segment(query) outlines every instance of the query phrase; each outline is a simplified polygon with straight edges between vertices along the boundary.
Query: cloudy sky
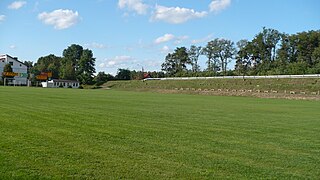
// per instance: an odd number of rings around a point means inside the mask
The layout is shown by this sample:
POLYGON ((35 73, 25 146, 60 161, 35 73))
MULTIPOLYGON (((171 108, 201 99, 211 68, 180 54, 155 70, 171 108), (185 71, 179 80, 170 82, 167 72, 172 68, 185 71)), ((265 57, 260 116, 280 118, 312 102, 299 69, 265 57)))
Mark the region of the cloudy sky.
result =
MULTIPOLYGON (((96 70, 114 74, 118 68, 141 69, 142 65, 145 70, 160 70, 166 54, 178 46, 184 46, 188 47, 192 44, 204 46, 210 40, 217 38, 225 38, 235 41, 242 39, 252 39, 254 35, 261 31, 262 27, 273 28, 290 34, 304 31, 320 29, 320 0, 314 0, 23 0, 19 1, 7 0, 0 0, 0 54, 7 54, 18 57, 22 61, 27 60, 36 62, 39 57, 51 54, 61 56, 63 49, 74 43, 93 50, 96 61, 96 70)), ((204 64, 204 57, 200 64, 204 64)))

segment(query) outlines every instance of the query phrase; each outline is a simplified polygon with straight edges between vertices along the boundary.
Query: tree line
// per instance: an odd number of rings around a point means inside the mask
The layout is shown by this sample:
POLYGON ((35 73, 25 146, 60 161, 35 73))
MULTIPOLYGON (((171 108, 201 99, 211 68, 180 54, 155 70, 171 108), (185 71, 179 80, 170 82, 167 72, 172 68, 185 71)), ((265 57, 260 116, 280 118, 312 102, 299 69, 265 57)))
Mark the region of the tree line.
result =
POLYGON ((33 75, 29 77, 33 82, 37 81, 36 76, 42 73, 47 72, 52 72, 52 78, 55 79, 78 80, 82 84, 89 85, 94 83, 95 63, 95 59, 91 50, 85 49, 79 45, 73 44, 67 48, 63 50, 63 56, 61 57, 52 54, 39 58, 35 64, 31 61, 26 61, 24 62, 28 67, 29 74, 33 75))
MULTIPOLYGON (((293 34, 281 33, 277 30, 264 27, 252 40, 243 39, 235 43, 227 39, 217 38, 207 42, 205 46, 198 46, 192 45, 188 48, 184 47, 178 47, 172 52, 167 54, 164 61, 161 66, 161 71, 144 72, 144 70, 139 71, 126 69, 118 69, 116 76, 102 72, 96 74, 95 65, 95 59, 91 50, 85 49, 79 45, 73 44, 63 50, 62 57, 52 54, 39 58, 36 63, 29 61, 24 62, 28 67, 28 74, 33 74, 29 78, 33 82, 37 81, 36 76, 44 72, 52 72, 52 78, 57 79, 77 80, 83 85, 100 85, 110 80, 138 80, 150 77, 156 78, 169 77, 219 76, 234 75, 238 76, 253 75, 310 74, 320 74, 320 30, 304 32, 293 34), (205 59, 206 67, 200 67, 199 60, 205 59), (232 62, 236 65, 234 69, 228 69, 228 65, 232 62)), ((9 69, 3 72, 10 72, 10 67, 4 67, 9 69)))
MULTIPOLYGON (((53 54, 38 58, 36 64, 31 61, 25 61, 24 64, 28 66, 28 74, 32 74, 28 77, 32 82, 36 83, 37 81, 36 76, 46 72, 52 72, 52 79, 56 79, 75 80, 79 81, 83 85, 97 85, 99 86, 108 81, 113 80, 139 80, 145 78, 146 74, 150 77, 164 77, 164 73, 155 71, 151 72, 146 72, 133 70, 133 71, 126 69, 118 69, 117 74, 114 76, 110 74, 106 74, 105 72, 98 72, 95 76, 95 59, 91 50, 85 49, 81 46, 76 44, 73 44, 63 50, 62 57, 57 56, 53 54)), ((12 67, 5 67, 10 68, 12 67)))
POLYGON ((192 45, 190 48, 182 47, 177 47, 173 52, 166 55, 165 60, 161 67, 167 77, 195 76, 214 76, 237 75, 241 76, 246 75, 270 75, 293 74, 320 74, 320 31, 309 31, 290 35, 285 33, 281 33, 277 30, 264 27, 261 32, 255 35, 251 41, 244 39, 235 43, 230 40, 217 38, 207 43, 204 47, 192 45), (199 64, 199 56, 206 56, 206 67, 201 70, 199 64), (236 67, 232 70, 228 70, 228 64, 234 61, 236 67))

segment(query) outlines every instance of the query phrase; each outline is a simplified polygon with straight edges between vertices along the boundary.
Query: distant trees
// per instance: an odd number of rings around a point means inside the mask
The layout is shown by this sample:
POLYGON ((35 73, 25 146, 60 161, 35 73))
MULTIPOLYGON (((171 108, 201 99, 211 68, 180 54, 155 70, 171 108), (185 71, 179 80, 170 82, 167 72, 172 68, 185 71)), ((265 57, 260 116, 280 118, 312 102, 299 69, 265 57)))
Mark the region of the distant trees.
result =
POLYGON ((242 75, 243 76, 247 75, 248 71, 251 66, 252 58, 251 60, 250 54, 249 56, 247 49, 249 41, 244 39, 237 42, 237 45, 238 51, 236 55, 235 73, 238 75, 242 75))
POLYGON ((217 70, 218 72, 218 68, 217 64, 218 64, 216 56, 215 56, 217 51, 216 48, 217 46, 216 41, 209 41, 206 46, 202 49, 202 55, 205 55, 207 57, 207 61, 206 62, 207 66, 206 71, 210 73, 210 74, 213 73, 213 75, 216 75, 217 70))
POLYGON ((200 46, 196 47, 198 46, 192 45, 188 51, 188 55, 190 60, 190 62, 192 66, 192 72, 195 73, 199 72, 200 70, 200 66, 198 64, 199 57, 201 54, 202 47, 200 46))
POLYGON ((217 62, 220 63, 219 66, 221 69, 223 75, 226 75, 227 71, 227 65, 232 61, 230 60, 234 57, 236 50, 232 41, 224 39, 215 39, 214 42, 215 40, 214 46, 215 44, 214 50, 215 48, 214 56, 217 60, 218 58, 217 62))
POLYGON ((77 79, 77 75, 76 70, 77 70, 79 65, 78 64, 82 55, 83 49, 83 47, 79 45, 73 44, 72 45, 65 49, 64 49, 63 53, 63 57, 61 63, 62 65, 60 70, 61 74, 61 79, 66 79, 75 80, 77 79))
MULTIPOLYGON (((132 70, 132 71, 128 69, 120 69, 122 68, 118 69, 117 74, 113 77, 112 75, 108 74, 107 75, 107 80, 141 80, 145 78, 145 76, 153 78, 161 78, 165 77, 165 73, 164 72, 156 71, 148 71, 148 72, 132 70)), ((97 78, 99 75, 98 73, 97 78)))
POLYGON ((77 80, 82 84, 95 84, 100 85, 109 80, 115 79, 118 80, 138 80, 147 77, 161 78, 162 77, 173 77, 199 76, 254 75, 294 74, 301 74, 320 73, 320 30, 304 32, 290 35, 285 33, 281 33, 277 30, 263 27, 261 32, 257 33, 252 40, 241 40, 235 43, 228 39, 216 38, 206 43, 204 47, 192 45, 188 48, 184 47, 176 47, 174 51, 167 54, 164 61, 161 66, 161 71, 146 72, 126 69, 119 69, 115 77, 100 71, 95 77, 95 59, 91 50, 85 49, 79 45, 73 44, 65 49, 62 57, 58 57, 52 54, 39 58, 32 68, 32 62, 24 62, 29 65, 30 72, 37 75, 41 72, 52 72, 54 78, 77 80), (227 66, 234 60, 235 68, 231 70, 227 66), (205 57, 207 61, 200 63, 201 57, 205 57), (207 66, 201 69, 199 64, 205 64, 207 66))
POLYGON ((83 49, 80 45, 73 44, 67 48, 63 52, 63 57, 59 57, 52 54, 48 55, 49 56, 40 57, 34 65, 31 70, 32 73, 36 75, 40 74, 42 72, 52 72, 52 78, 58 79, 77 80, 82 84, 93 84, 95 69, 95 59, 91 50, 87 49, 83 49))
POLYGON ((238 59, 244 57, 248 60, 250 65, 247 70, 249 74, 256 75, 288 74, 299 74, 318 73, 319 69, 318 62, 319 54, 317 53, 320 42, 320 31, 312 31, 289 35, 282 33, 280 33, 276 30, 263 28, 263 31, 257 34, 252 41, 248 41, 246 45, 239 49, 238 54, 238 59))
POLYGON ((116 79, 121 80, 130 80, 131 78, 131 71, 127 69, 118 69, 117 76, 116 74, 116 79))
POLYGON ((35 63, 33 68, 32 69, 32 73, 39 74, 42 72, 52 72, 52 78, 58 78, 60 77, 61 59, 63 58, 59 57, 58 57, 52 54, 50 54, 50 55, 42 57, 40 57, 36 63, 35 63))
POLYGON ((162 70, 166 72, 167 74, 181 76, 185 73, 187 72, 187 65, 192 63, 191 62, 187 50, 185 47, 177 47, 173 53, 169 53, 166 57, 165 61, 162 65, 162 70))
POLYGON ((93 58, 93 54, 91 50, 87 49, 83 49, 83 47, 79 45, 73 44, 63 51, 63 57, 61 63, 62 65, 60 70, 61 72, 61 78, 64 79, 78 80, 81 84, 92 84, 94 76, 93 75, 95 72, 95 58, 93 58))
POLYGON ((166 56, 165 61, 162 65, 162 69, 166 74, 166 76, 215 76, 232 74, 241 75, 262 75, 285 74, 301 74, 320 73, 320 31, 315 31, 303 32, 291 35, 281 33, 277 30, 264 27, 261 32, 255 35, 251 41, 247 40, 241 40, 235 44, 235 43, 229 40, 216 38, 210 41, 203 47, 191 45, 190 49, 186 49, 185 47, 177 47, 175 51, 166 56), (177 50, 185 49, 188 55, 188 61, 183 61, 181 57, 177 54, 177 50), (198 61, 200 56, 206 56, 206 67, 201 71, 198 61), (228 70, 228 65, 231 61, 235 61, 235 70, 228 70), (191 70, 187 68, 191 66, 191 70))
POLYGON ((94 75, 95 71, 95 58, 93 58, 93 54, 91 50, 87 49, 83 50, 82 54, 78 63, 78 67, 76 70, 76 76, 78 81, 83 84, 92 84, 93 82, 94 75))
POLYGON ((207 67, 206 69, 207 75, 216 75, 220 69, 223 74, 227 74, 227 66, 235 54, 235 50, 234 43, 229 40, 221 39, 215 39, 215 40, 208 42, 205 47, 197 46, 199 47, 193 45, 188 49, 184 47, 177 47, 173 53, 170 53, 166 56, 165 61, 162 65, 162 70, 165 71, 168 76, 185 76, 191 73, 192 75, 197 76, 200 71, 200 67, 198 64, 199 56, 204 54, 207 58, 207 62, 206 60, 207 67), (186 69, 190 65, 192 69, 190 70, 186 69))
POLYGON ((106 72, 99 72, 95 78, 94 79, 95 82, 97 86, 99 86, 105 83, 105 81, 106 83, 108 79, 108 75, 104 73, 106 72))

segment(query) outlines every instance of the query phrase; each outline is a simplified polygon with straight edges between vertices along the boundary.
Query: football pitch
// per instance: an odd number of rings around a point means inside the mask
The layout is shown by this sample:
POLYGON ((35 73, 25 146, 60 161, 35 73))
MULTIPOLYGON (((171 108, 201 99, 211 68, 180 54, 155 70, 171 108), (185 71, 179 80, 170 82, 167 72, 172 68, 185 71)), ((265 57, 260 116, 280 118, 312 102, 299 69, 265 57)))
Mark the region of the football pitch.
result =
POLYGON ((147 179, 215 179, 227 178, 236 179, 316 179, 320 177, 320 101, 287 100, 281 99, 265 99, 242 97, 230 97, 180 94, 164 94, 148 92, 137 92, 105 90, 54 89, 17 87, 0 87, 0 179, 16 178, 41 179, 147 179))

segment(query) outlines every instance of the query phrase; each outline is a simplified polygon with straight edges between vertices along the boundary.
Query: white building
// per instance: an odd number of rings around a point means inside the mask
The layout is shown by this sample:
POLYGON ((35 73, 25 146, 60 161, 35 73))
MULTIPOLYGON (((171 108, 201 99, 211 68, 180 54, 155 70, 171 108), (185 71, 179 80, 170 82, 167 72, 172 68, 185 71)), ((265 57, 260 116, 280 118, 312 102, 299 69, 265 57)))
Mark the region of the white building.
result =
POLYGON ((78 81, 68 80, 52 79, 54 80, 42 82, 42 87, 49 88, 60 88, 58 87, 65 88, 79 88, 80 84, 78 81))
POLYGON ((28 76, 27 71, 28 67, 23 63, 18 60, 18 58, 9 56, 10 55, 4 54, 6 55, 0 55, 0 79, 2 79, 2 75, 4 68, 5 65, 7 64, 11 64, 12 69, 15 74, 16 72, 16 76, 12 77, 14 78, 9 80, 11 84, 20 85, 27 85, 27 78, 28 76))

